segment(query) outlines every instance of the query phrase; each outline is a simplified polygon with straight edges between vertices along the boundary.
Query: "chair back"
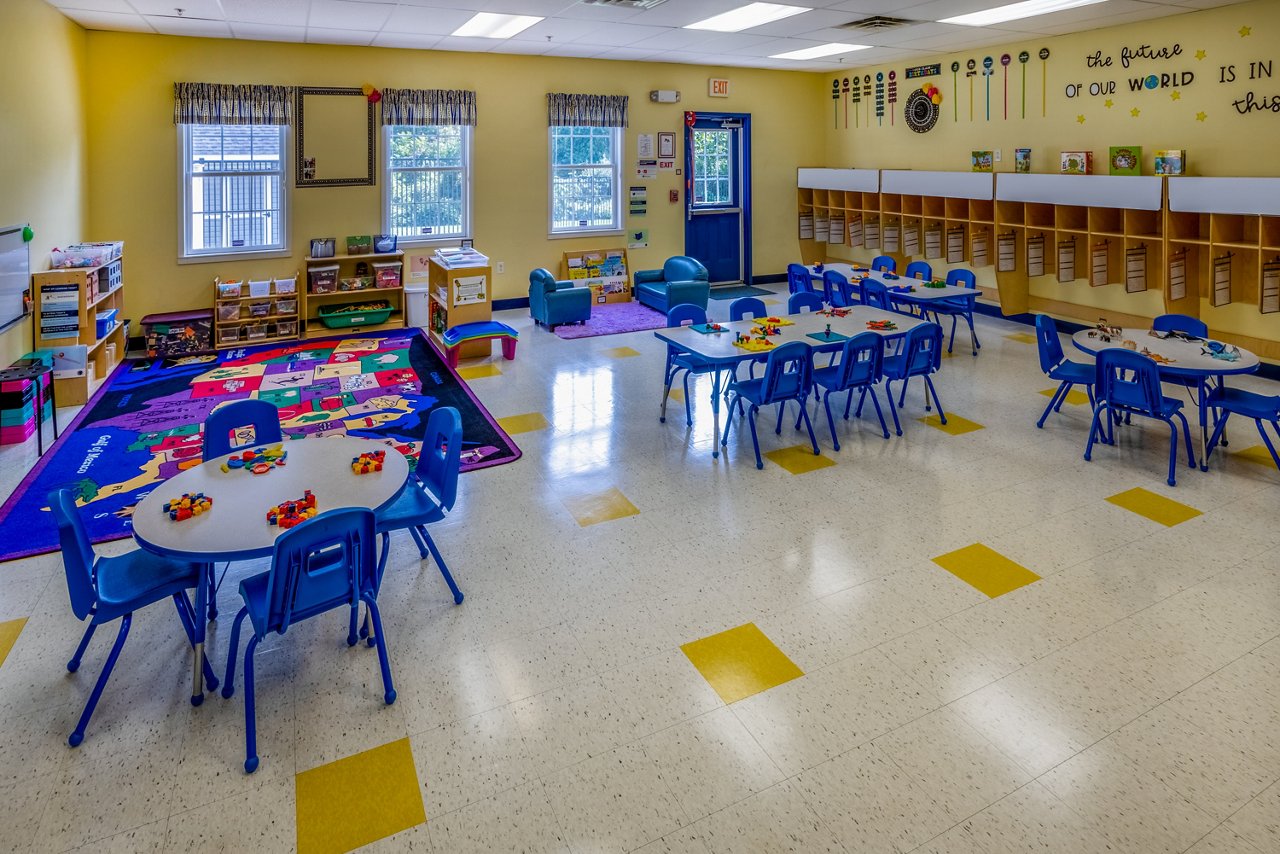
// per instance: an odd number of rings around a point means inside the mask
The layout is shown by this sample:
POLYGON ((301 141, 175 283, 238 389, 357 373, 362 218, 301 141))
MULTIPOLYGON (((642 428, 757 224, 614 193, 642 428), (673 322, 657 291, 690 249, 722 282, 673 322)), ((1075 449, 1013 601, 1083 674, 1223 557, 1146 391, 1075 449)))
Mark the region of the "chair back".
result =
POLYGON ((95 555, 70 490, 60 489, 50 493, 48 499, 58 530, 60 546, 72 609, 78 619, 84 620, 97 600, 97 594, 93 576, 95 555))
POLYGON ((695 324, 707 324, 706 312, 702 307, 687 303, 682 303, 671 308, 667 315, 667 328, 680 327, 686 323, 695 324))
POLYGON ((837 382, 833 390, 843 389, 873 384, 881 379, 883 375, 884 339, 876 333, 868 331, 853 336, 846 340, 840 352, 840 361, 838 365, 837 382))
POLYGON ((877 256, 873 259, 871 269, 884 272, 896 272, 896 260, 890 256, 877 256))
POLYGON ((803 292, 808 293, 814 290, 809 269, 801 264, 793 263, 788 265, 787 272, 789 293, 793 294, 803 292))
POLYGON ((913 261, 907 265, 905 273, 906 277, 928 281, 932 281, 933 276, 931 265, 925 261, 913 261))
POLYGON ((847 278, 839 271, 828 269, 823 272, 824 298, 827 302, 836 307, 849 307, 851 303, 852 288, 847 278))
POLYGON ((1117 346, 1098 351, 1096 359, 1096 396, 1099 401, 1105 400, 1112 405, 1151 415, 1162 410, 1163 396, 1158 366, 1152 358, 1117 346))
POLYGON ((537 268, 530 272, 529 276, 531 291, 536 288, 539 292, 543 293, 556 290, 557 283, 555 278, 549 271, 544 268, 537 268))
POLYGON ((456 500, 462 440, 462 425, 459 411, 455 407, 446 406, 433 409, 429 415, 416 469, 417 476, 435 496, 444 510, 451 510, 456 500))
POLYGON ((230 453, 238 447, 279 442, 283 439, 277 407, 267 401, 255 399, 245 399, 231 402, 214 410, 206 419, 203 429, 202 446, 202 459, 208 460, 230 453), (243 431, 245 427, 252 427, 252 441, 243 431), (233 432, 237 441, 233 443, 232 436, 233 432))
POLYGON ((787 400, 804 398, 810 388, 812 373, 812 348, 804 342, 793 341, 782 345, 769 352, 761 384, 760 404, 765 405, 787 400))
POLYGON ((375 590, 375 518, 372 510, 365 508, 343 508, 325 512, 285 532, 276 541, 267 583, 268 616, 265 630, 284 634, 292 623, 337 607, 358 605, 362 590, 375 590))
POLYGON ((788 314, 798 314, 807 311, 819 311, 823 309, 824 305, 822 297, 816 293, 797 292, 790 295, 788 302, 788 314))
POLYGON ((702 263, 693 257, 681 255, 668 258, 664 263, 662 273, 663 280, 667 282, 690 281, 700 281, 705 282, 709 280, 709 272, 702 263))
POLYGON ((943 336, 942 327, 935 323, 925 323, 908 330, 903 347, 903 358, 897 362, 899 372, 892 378, 899 379, 931 373, 940 368, 943 336))
POLYGON ((969 289, 976 289, 976 276, 973 271, 961 268, 949 270, 946 279, 947 284, 954 286, 962 286, 969 289))
POLYGON ((1037 341, 1041 371, 1047 374, 1065 360, 1065 356, 1061 344, 1055 322, 1047 315, 1036 315, 1037 341))
POLYGON ((742 297, 731 301, 729 308, 730 321, 733 322, 760 317, 768 316, 769 312, 761 299, 754 297, 742 297))
POLYGON ((887 286, 879 281, 868 277, 861 280, 861 300, 863 305, 889 311, 893 311, 889 298, 887 286))
POLYGON ((1197 318, 1188 315, 1176 314, 1166 314, 1155 317, 1152 322, 1152 330, 1162 332, 1180 332, 1202 338, 1208 338, 1208 328, 1205 322, 1197 318))

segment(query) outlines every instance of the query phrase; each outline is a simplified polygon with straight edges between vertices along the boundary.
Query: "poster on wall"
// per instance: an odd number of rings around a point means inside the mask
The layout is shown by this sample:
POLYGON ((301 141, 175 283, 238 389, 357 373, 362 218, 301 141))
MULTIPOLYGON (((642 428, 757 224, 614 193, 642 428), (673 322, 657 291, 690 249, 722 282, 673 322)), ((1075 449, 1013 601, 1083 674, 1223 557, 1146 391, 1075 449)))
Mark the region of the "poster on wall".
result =
POLYGON ((1016 270, 1016 239, 1013 231, 998 235, 997 242, 997 272, 1012 272, 1016 270))
POLYGON ((964 227, 958 226, 947 230, 947 238, 946 259, 948 264, 959 264, 964 263, 964 227))
POLYGON ((802 213, 799 217, 799 238, 810 240, 814 239, 814 217, 812 213, 802 213))
POLYGON ((926 259, 932 260, 937 259, 942 257, 942 232, 940 228, 926 229, 924 237, 924 255, 926 259))
POLYGON ((843 245, 845 240, 845 218, 843 214, 837 214, 830 217, 829 236, 828 243, 836 245, 843 245))
POLYGON ((1174 301, 1184 299, 1186 295, 1186 261, 1187 249, 1181 249, 1173 254, 1170 258, 1169 267, 1169 300, 1174 301))
POLYGON ((973 234, 971 241, 971 264, 975 267, 981 267, 988 266, 989 262, 988 254, 989 250, 988 241, 988 234, 984 231, 978 231, 973 234))
POLYGON ((1069 238, 1058 243, 1057 279, 1059 283, 1069 283, 1074 281, 1076 277, 1075 268, 1076 255, 1075 238, 1069 238))
POLYGON ((825 214, 816 214, 814 224, 814 239, 820 242, 827 242, 829 235, 829 217, 825 214))
POLYGON ((880 248, 880 224, 878 220, 873 218, 867 221, 864 226, 864 246, 867 250, 880 248))
POLYGON ((863 227, 862 220, 860 215, 855 215, 849 220, 848 227, 848 240, 851 247, 863 245, 863 227))
POLYGON ((1260 313, 1271 313, 1280 312, 1280 262, 1270 262, 1263 265, 1260 307, 1260 313))
POLYGON ((1091 249, 1091 285, 1096 287, 1106 285, 1109 277, 1108 262, 1108 243, 1106 241, 1094 245, 1091 249))
POLYGON ((1213 282, 1212 305, 1216 307, 1231 304, 1231 290, 1232 254, 1230 253, 1213 260, 1213 282))
POLYGON ((1044 235, 1035 235, 1027 239, 1027 277, 1036 277, 1044 275, 1044 235))
POLYGON ((904 227, 902 240, 903 246, 903 253, 909 256, 915 256, 920 254, 919 229, 915 226, 904 227))
POLYGON ((883 248, 885 252, 894 253, 900 251, 900 225, 896 223, 889 223, 883 227, 883 248))
POLYGON ((1147 252, 1145 244, 1126 249, 1126 277, 1125 281, 1127 293, 1135 293, 1147 290, 1147 278, 1146 274, 1147 252))

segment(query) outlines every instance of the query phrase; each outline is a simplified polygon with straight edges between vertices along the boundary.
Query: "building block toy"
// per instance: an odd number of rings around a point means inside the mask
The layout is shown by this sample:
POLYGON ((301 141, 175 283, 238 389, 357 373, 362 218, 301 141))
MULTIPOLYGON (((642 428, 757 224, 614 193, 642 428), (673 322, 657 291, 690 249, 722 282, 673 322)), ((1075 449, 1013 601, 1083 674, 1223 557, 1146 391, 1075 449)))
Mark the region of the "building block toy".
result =
POLYGON ((519 332, 507 324, 491 320, 460 324, 445 331, 441 336, 448 362, 451 367, 456 368, 458 363, 458 346, 467 342, 498 338, 502 340, 502 350, 504 359, 514 361, 519 332))
POLYGON ((276 467, 285 466, 288 454, 280 444, 269 447, 264 447, 232 454, 220 467, 224 473, 229 472, 234 469, 243 469, 257 475, 264 474, 276 467))
POLYGON ((287 529, 295 526, 317 515, 318 511, 315 497, 310 490, 306 490, 303 497, 297 500, 284 502, 269 509, 266 515, 267 522, 272 525, 287 529))
POLYGON ((386 455, 386 451, 378 450, 380 451, 362 453, 357 457, 352 458, 351 466, 354 474, 359 475, 382 471, 386 455))
POLYGON ((183 521, 202 514, 212 509, 213 499, 201 493, 186 493, 179 498, 168 501, 162 506, 162 511, 168 515, 171 521, 183 521))

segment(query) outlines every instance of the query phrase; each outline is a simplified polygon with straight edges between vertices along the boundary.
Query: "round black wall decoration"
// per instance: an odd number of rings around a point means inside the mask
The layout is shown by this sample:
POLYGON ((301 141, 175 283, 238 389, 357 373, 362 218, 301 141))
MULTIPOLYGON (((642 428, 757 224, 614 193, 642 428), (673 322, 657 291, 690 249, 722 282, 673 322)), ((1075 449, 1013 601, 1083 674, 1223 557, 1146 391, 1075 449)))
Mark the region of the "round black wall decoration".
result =
POLYGON ((926 133, 934 127, 939 117, 940 111, 939 105, 934 103, 930 96, 921 90, 916 88, 907 99, 905 105, 905 119, 908 126, 912 131, 919 133, 926 133))

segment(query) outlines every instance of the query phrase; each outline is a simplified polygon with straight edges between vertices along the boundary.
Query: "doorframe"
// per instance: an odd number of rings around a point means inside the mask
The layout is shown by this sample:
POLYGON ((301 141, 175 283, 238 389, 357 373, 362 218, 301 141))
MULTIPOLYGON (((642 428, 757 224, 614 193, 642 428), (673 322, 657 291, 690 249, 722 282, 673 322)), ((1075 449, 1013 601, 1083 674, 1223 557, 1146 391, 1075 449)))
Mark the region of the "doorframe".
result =
POLYGON ((686 129, 685 138, 685 179, 686 252, 687 248, 687 224, 690 219, 693 202, 693 151, 691 143, 693 124, 697 121, 703 120, 740 123, 738 162, 739 185, 738 190, 741 214, 741 275, 743 284, 752 285, 753 256, 752 223, 751 113, 705 112, 686 111, 685 116, 686 129))

